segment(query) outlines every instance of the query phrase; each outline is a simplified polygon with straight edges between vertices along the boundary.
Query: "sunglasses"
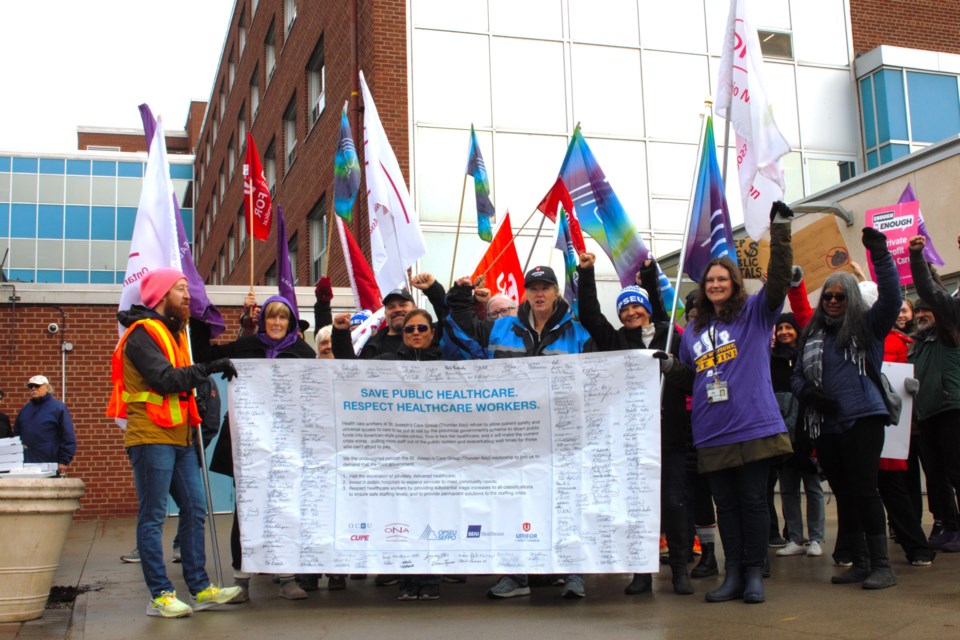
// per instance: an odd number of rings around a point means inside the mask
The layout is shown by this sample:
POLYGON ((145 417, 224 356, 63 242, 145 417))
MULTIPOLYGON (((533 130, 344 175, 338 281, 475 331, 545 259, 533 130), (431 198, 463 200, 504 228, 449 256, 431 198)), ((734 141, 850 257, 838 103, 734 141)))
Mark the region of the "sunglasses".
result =
POLYGON ((32 384, 28 384, 27 387, 29 389, 35 389, 40 387, 40 385, 30 383, 32 384))
POLYGON ((822 299, 827 302, 833 301, 842 302, 846 301, 847 297, 846 293, 838 293, 824 292, 822 295, 822 299))
POLYGON ((416 325, 407 325, 403 327, 403 331, 408 334, 419 333, 425 333, 430 330, 430 326, 423 324, 416 325))

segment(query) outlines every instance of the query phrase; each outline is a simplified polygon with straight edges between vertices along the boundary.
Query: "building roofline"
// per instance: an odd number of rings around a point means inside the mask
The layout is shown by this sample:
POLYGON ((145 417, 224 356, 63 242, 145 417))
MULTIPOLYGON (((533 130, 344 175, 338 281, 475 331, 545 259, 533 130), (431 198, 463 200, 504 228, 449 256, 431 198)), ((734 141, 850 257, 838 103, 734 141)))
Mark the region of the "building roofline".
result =
MULTIPOLYGON (((72 150, 60 153, 52 152, 11 151, 0 148, 0 155, 7 157, 21 157, 51 159, 60 159, 101 160, 116 161, 120 160, 131 161, 147 161, 147 151, 132 152, 93 150, 72 150)), ((193 163, 196 155, 190 154, 168 154, 167 159, 174 164, 182 164, 193 163)))
MULTIPOLYGON (((91 133, 120 135, 143 136, 145 131, 141 128, 100 127, 96 126, 82 126, 77 126, 77 133, 91 133)), ((164 132, 167 137, 181 137, 185 138, 189 135, 185 129, 178 129, 170 130, 164 129, 164 132)))

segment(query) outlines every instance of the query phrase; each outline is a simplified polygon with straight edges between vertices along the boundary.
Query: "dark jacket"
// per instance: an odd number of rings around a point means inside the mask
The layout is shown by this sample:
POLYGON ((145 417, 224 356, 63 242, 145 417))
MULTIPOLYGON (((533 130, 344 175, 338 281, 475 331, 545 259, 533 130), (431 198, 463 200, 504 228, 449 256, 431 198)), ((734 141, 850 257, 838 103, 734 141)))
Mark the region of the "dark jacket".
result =
MULTIPOLYGON (((670 328, 670 323, 660 295, 657 279, 658 275, 655 266, 641 270, 641 285, 647 290, 652 309, 651 317, 655 330, 648 344, 644 342, 642 329, 614 328, 602 313, 597 294, 594 267, 583 269, 578 267, 579 281, 578 300, 581 325, 590 333, 597 351, 611 351, 635 349, 652 349, 666 351, 667 338, 670 328)), ((661 446, 663 450, 686 451, 691 444, 690 415, 686 408, 686 394, 676 383, 665 380, 661 404, 661 446)), ((680 333, 675 331, 672 337, 669 352, 675 356, 679 354, 680 333)))
POLYGON ((946 411, 960 409, 960 328, 960 302, 934 282, 921 251, 910 251, 911 270, 918 295, 933 309, 936 327, 914 334, 915 343, 908 360, 915 366, 914 376, 919 380, 919 389, 914 402, 914 416, 920 422, 946 411))
POLYGON ((21 409, 16 418, 13 431, 15 436, 19 436, 24 447, 24 463, 57 463, 66 465, 71 462, 76 452, 76 440, 73 423, 69 411, 63 403, 48 393, 38 398, 33 398, 21 409))
POLYGON ((0 412, 0 438, 10 438, 13 434, 12 427, 8 416, 4 413, 0 412))
POLYGON ((438 361, 443 359, 439 347, 432 345, 424 349, 412 349, 406 345, 402 345, 396 352, 383 354, 377 357, 378 360, 393 361, 438 361))

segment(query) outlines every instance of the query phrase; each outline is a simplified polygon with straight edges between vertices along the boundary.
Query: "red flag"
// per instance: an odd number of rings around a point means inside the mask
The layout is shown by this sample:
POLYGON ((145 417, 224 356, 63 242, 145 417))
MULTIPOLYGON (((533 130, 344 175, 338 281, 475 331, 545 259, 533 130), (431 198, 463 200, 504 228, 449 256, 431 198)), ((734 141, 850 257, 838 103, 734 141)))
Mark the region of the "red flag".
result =
POLYGON ((474 280, 482 274, 486 274, 485 287, 491 290, 491 294, 502 293, 511 298, 518 304, 522 301, 525 293, 523 274, 513 238, 509 215, 508 211, 494 238, 470 279, 474 280))
POLYGON ((253 216, 252 235, 255 239, 264 241, 268 238, 272 221, 272 200, 269 188, 263 170, 258 152, 251 134, 247 132, 248 141, 244 169, 244 190, 245 196, 248 200, 244 207, 248 232, 251 227, 250 215, 253 216), (250 202, 251 198, 252 192, 252 212, 250 202))
POLYGON ((363 309, 373 312, 382 307, 381 293, 375 276, 360 248, 340 217, 336 215, 335 219, 341 240, 341 245, 351 286, 354 296, 357 309, 363 309))
POLYGON ((553 222, 557 223, 557 210, 559 204, 566 212, 571 235, 574 248, 578 256, 586 250, 580 225, 571 197, 561 178, 558 177, 555 183, 537 207, 545 216, 553 222))

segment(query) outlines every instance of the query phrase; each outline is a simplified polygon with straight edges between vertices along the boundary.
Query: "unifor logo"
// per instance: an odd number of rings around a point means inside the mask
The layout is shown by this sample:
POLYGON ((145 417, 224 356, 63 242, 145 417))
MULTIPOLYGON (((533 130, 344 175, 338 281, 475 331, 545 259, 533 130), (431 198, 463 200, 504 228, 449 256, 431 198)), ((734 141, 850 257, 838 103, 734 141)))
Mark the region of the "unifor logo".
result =
POLYGON ((528 532, 532 529, 531 523, 527 522, 523 522, 522 527, 524 532, 528 532))
POLYGON ((410 532, 409 525, 402 523, 391 523, 384 526, 384 531, 387 541, 407 541, 409 532, 410 532))

